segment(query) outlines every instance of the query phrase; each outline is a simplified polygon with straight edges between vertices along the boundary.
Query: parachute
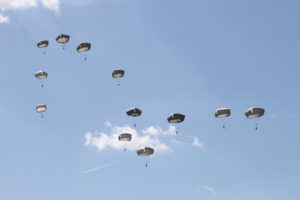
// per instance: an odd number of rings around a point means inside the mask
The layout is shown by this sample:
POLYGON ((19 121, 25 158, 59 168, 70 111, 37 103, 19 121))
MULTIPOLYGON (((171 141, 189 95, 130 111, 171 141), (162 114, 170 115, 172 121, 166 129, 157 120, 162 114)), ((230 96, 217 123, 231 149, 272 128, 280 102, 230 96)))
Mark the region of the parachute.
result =
MULTIPOLYGON (((141 116, 142 112, 140 109, 136 108, 132 108, 127 111, 126 112, 127 115, 132 117, 136 117, 141 116)), ((136 127, 136 123, 134 123, 134 127, 136 127)))
MULTIPOLYGON (((154 149, 150 147, 144 147, 136 151, 138 156, 149 156, 153 154, 154 153, 154 149)), ((147 169, 148 164, 146 160, 145 166, 147 169)))
MULTIPOLYGON (((91 44, 89 43, 82 43, 78 45, 77 48, 77 52, 80 52, 78 53, 82 52, 86 52, 90 50, 91 46, 91 44)), ((85 54, 85 60, 87 60, 87 56, 85 54)))
MULTIPOLYGON (((36 112, 41 113, 46 112, 47 108, 46 104, 38 104, 36 107, 36 112)), ((42 119, 43 118, 43 114, 41 114, 42 119)))
MULTIPOLYGON (((47 72, 41 71, 39 71, 35 73, 34 76, 38 79, 46 79, 48 76, 47 72)), ((43 87, 44 86, 42 82, 41 87, 43 87)))
MULTIPOLYGON (((47 40, 41 40, 43 41, 39 41, 37 44, 37 47, 40 48, 45 48, 49 45, 49 41, 47 40)), ((46 53, 45 49, 43 52, 44 56, 46 53)))
POLYGON ((173 113, 175 114, 171 114, 167 119, 169 123, 180 123, 184 121, 185 117, 185 115, 177 113, 173 113))
POLYGON ((91 46, 91 44, 89 43, 82 43, 77 46, 77 51, 80 52, 85 52, 90 50, 91 46))
POLYGON ((47 47, 49 43, 48 40, 41 40, 43 41, 39 41, 37 44, 37 47, 40 48, 46 48, 47 47))
MULTIPOLYGON (((121 78, 124 76, 125 72, 124 70, 118 69, 119 70, 114 70, 112 73, 112 77, 116 79, 121 78)), ((119 81, 118 83, 118 87, 120 85, 119 81)))
POLYGON ((154 149, 150 147, 145 147, 143 148, 142 148, 138 150, 137 151, 137 155, 140 156, 149 156, 153 154, 154 153, 154 149))
POLYGON ((218 118, 229 117, 231 114, 231 110, 228 108, 220 108, 218 109, 217 109, 215 113, 215 117, 218 118))
MULTIPOLYGON (((258 118, 264 115, 265 110, 263 108, 251 107, 253 108, 249 108, 247 111, 246 109, 245 116, 250 119, 253 118, 258 118)), ((258 128, 258 124, 256 124, 255 129, 256 131, 258 128)))
MULTIPOLYGON (((216 118, 220 118, 229 117, 231 114, 231 110, 228 108, 220 108, 216 110, 215 115, 216 118)), ((225 129, 225 125, 224 123, 222 127, 225 129)))
POLYGON ((263 108, 259 108, 253 107, 251 109, 250 107, 247 111, 246 109, 245 116, 248 118, 258 118, 264 115, 265 110, 263 108))
POLYGON ((48 77, 48 76, 47 72, 41 71, 39 71, 35 73, 34 76, 38 79, 44 79, 48 77))
MULTIPOLYGON (((167 119, 169 123, 180 123, 184 121, 185 117, 185 115, 177 113, 173 113, 175 114, 171 114, 167 119)), ((179 130, 178 126, 176 129, 176 134, 178 134, 179 130)))
POLYGON ((129 116, 136 117, 141 116, 142 111, 140 109, 136 108, 132 108, 127 111, 126 112, 127 115, 129 116))
POLYGON ((114 70, 112 73, 112 77, 115 78, 122 78, 124 76, 125 72, 126 71, 122 70, 118 69, 119 70, 114 70))
POLYGON ((129 133, 123 133, 118 136, 119 141, 131 141, 132 137, 133 136, 129 133))
MULTIPOLYGON (((127 141, 127 142, 131 141, 132 137, 133 136, 129 133, 123 133, 119 135, 118 138, 119 141, 127 141)), ((126 148, 124 148, 124 153, 126 150, 126 148)))
POLYGON ((70 37, 70 36, 65 34, 61 34, 57 36, 56 39, 57 42, 62 44, 63 48, 64 50, 65 48, 65 44, 69 41, 70 37))

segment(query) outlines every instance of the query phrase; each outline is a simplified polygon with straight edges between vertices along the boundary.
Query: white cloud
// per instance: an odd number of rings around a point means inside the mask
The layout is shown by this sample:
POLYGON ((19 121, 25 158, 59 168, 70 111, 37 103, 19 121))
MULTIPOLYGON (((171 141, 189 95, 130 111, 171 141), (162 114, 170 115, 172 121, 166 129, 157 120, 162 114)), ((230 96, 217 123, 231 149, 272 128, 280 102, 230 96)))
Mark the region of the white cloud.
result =
POLYGON ((211 187, 204 185, 200 186, 200 189, 198 190, 206 191, 212 194, 216 194, 216 191, 211 187))
POLYGON ((37 7, 38 5, 38 1, 36 0, 0 0, 0 5, 1 11, 10 10, 27 9, 33 7, 37 7))
POLYGON ((117 149, 122 149, 126 148, 128 150, 135 151, 140 148, 143 147, 147 146, 151 147, 155 149, 155 152, 162 151, 170 150, 169 146, 163 143, 156 137, 151 137, 147 135, 145 136, 140 136, 136 130, 127 125, 122 127, 116 126, 117 127, 112 127, 112 134, 103 133, 97 134, 93 134, 89 132, 85 134, 85 145, 88 146, 96 147, 99 151, 101 151, 108 148, 117 149), (121 143, 118 139, 118 137, 120 133, 131 133, 132 135, 132 140, 129 142, 123 141, 121 143))
POLYGON ((187 144, 183 142, 175 139, 173 137, 170 142, 170 143, 175 144, 182 145, 183 144, 187 144))
POLYGON ((156 135, 154 136, 163 135, 176 135, 176 131, 177 131, 176 127, 171 125, 170 127, 169 125, 169 129, 164 131, 161 127, 157 127, 151 126, 144 130, 142 130, 143 133, 147 135, 156 135))
POLYGON ((107 121, 104 123, 107 127, 111 127, 112 126, 111 122, 107 121))
POLYGON ((60 4, 59 0, 43 0, 42 3, 44 7, 54 11, 58 11, 59 10, 59 6, 60 4))
POLYGON ((59 11, 60 0, 0 0, 0 23, 8 23, 10 22, 9 17, 8 15, 4 16, 4 13, 7 11, 12 10, 10 11, 22 10, 31 8, 35 8, 41 5, 45 8, 49 9, 53 11, 59 11))
POLYGON ((198 147, 199 148, 203 148, 204 146, 204 145, 200 140, 198 137, 194 137, 192 143, 192 145, 198 147))
POLYGON ((3 23, 9 23, 10 21, 9 16, 5 16, 0 13, 0 24, 3 23))

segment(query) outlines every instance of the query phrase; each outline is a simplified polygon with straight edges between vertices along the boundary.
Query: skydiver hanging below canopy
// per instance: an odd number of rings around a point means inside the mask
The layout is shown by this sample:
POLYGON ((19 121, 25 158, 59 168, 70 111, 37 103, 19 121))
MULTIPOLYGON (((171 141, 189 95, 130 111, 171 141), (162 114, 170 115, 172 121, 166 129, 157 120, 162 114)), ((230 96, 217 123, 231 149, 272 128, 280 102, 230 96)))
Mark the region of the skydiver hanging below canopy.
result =
MULTIPOLYGON (((125 73, 125 71, 120 69, 116 69, 118 70, 114 70, 112 73, 112 77, 116 79, 119 79, 123 77, 125 73)), ((120 84, 118 81, 118 86, 120 86, 120 84)))
MULTIPOLYGON (((43 71, 39 71, 35 73, 34 76, 38 79, 42 80, 47 78, 48 76, 47 72, 43 71)), ((43 82, 41 85, 42 89, 44 86, 43 82)))
MULTIPOLYGON (((245 116, 249 119, 259 118, 264 115, 265 111, 263 108, 252 107, 253 108, 249 108, 247 111, 246 109, 245 116)), ((255 129, 256 130, 258 130, 258 125, 256 122, 255 129)))
MULTIPOLYGON (((127 115, 133 117, 137 117, 141 116, 142 112, 140 109, 136 108, 132 108, 127 111, 126 112, 127 115)), ((134 123, 134 127, 136 127, 136 123, 134 123)))
MULTIPOLYGON (((77 52, 81 53, 82 52, 86 52, 90 50, 91 48, 91 43, 82 43, 78 45, 77 48, 77 52)), ((85 62, 87 59, 87 55, 85 55, 85 62)))
MULTIPOLYGON (((231 114, 231 110, 228 108, 220 108, 216 110, 215 115, 216 118, 222 118, 229 117, 231 114)), ((225 125, 225 123, 221 126, 225 129, 226 128, 225 125)))
MULTIPOLYGON (((133 136, 129 133, 123 133, 119 135, 118 138, 119 141, 121 142, 125 141, 123 142, 127 142, 131 141, 132 137, 133 136)), ((124 153, 126 150, 126 146, 125 144, 124 153)))
POLYGON ((36 112, 41 114, 41 118, 45 117, 43 115, 44 112, 46 112, 47 108, 46 104, 38 104, 36 107, 36 112))
MULTIPOLYGON (((184 121, 185 117, 185 115, 177 113, 173 113, 175 114, 171 114, 167 119, 169 123, 180 123, 184 121)), ((176 134, 180 133, 179 132, 179 128, 177 126, 176 128, 176 134)))
POLYGON ((48 47, 49 43, 49 41, 47 40, 42 40, 38 42, 37 45, 38 48, 42 48, 44 50, 43 52, 44 56, 46 53, 46 49, 44 48, 48 47))
MULTIPOLYGON (((137 155, 140 156, 145 156, 147 157, 153 154, 154 153, 154 149, 150 147, 144 147, 138 150, 137 151, 137 155)), ((147 169, 148 165, 147 161, 146 160, 145 166, 147 169)))
POLYGON ((65 46, 68 41, 70 40, 70 36, 65 34, 61 34, 56 37, 56 41, 61 44, 62 44, 63 51, 64 49, 65 51, 65 46))

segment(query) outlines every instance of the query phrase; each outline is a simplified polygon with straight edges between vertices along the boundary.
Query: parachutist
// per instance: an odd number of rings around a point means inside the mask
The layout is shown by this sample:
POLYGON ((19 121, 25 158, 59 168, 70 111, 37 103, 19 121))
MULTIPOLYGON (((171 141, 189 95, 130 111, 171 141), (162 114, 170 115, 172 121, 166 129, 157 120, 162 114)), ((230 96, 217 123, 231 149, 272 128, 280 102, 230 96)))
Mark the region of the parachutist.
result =
POLYGON ((145 165, 146 169, 148 165, 147 166, 147 162, 145 165))
POLYGON ((226 128, 225 125, 221 126, 225 129, 226 128))

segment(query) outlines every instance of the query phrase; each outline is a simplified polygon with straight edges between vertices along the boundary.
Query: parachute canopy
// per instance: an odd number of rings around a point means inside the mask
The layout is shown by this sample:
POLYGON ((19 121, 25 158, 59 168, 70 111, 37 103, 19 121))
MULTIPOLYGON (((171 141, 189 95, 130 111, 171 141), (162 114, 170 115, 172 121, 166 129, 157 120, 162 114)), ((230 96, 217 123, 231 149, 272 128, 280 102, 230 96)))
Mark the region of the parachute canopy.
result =
POLYGON ((216 110, 215 115, 216 118, 229 117, 231 114, 231 110, 228 108, 220 108, 216 110))
POLYGON ((36 107, 36 111, 39 113, 44 112, 48 109, 47 108, 46 104, 38 104, 36 107))
POLYGON ((123 133, 118 136, 119 141, 131 141, 132 137, 133 136, 129 133, 123 133))
POLYGON ((115 78, 122 78, 124 76, 125 72, 126 71, 122 70, 118 69, 119 70, 114 70, 112 73, 112 77, 115 78))
POLYGON ((185 115, 177 113, 173 113, 175 114, 171 114, 167 119, 169 123, 179 123, 184 121, 185 117, 185 115))
POLYGON ((127 111, 126 112, 126 113, 128 116, 137 117, 141 115, 142 111, 140 109, 136 108, 132 108, 127 111))
POLYGON ((137 155, 140 156, 149 156, 153 154, 154 153, 154 149, 149 147, 145 147, 143 148, 142 148, 138 150, 137 151, 137 155))
POLYGON ((263 108, 258 108, 254 107, 252 108, 248 108, 250 109, 246 110, 245 115, 247 118, 257 118, 263 116, 265 111, 263 108))
POLYGON ((37 44, 38 49, 39 48, 43 48, 47 47, 49 43, 48 40, 41 40, 43 41, 39 41, 37 44))
POLYGON ((48 77, 48 74, 46 72, 42 71, 39 71, 35 73, 34 76, 39 79, 44 79, 48 77))
POLYGON ((82 43, 77 46, 77 51, 80 52, 85 52, 90 50, 91 46, 91 44, 89 43, 82 43))
POLYGON ((64 44, 68 42, 70 38, 70 36, 65 34, 61 34, 56 37, 56 41, 59 43, 64 44))

